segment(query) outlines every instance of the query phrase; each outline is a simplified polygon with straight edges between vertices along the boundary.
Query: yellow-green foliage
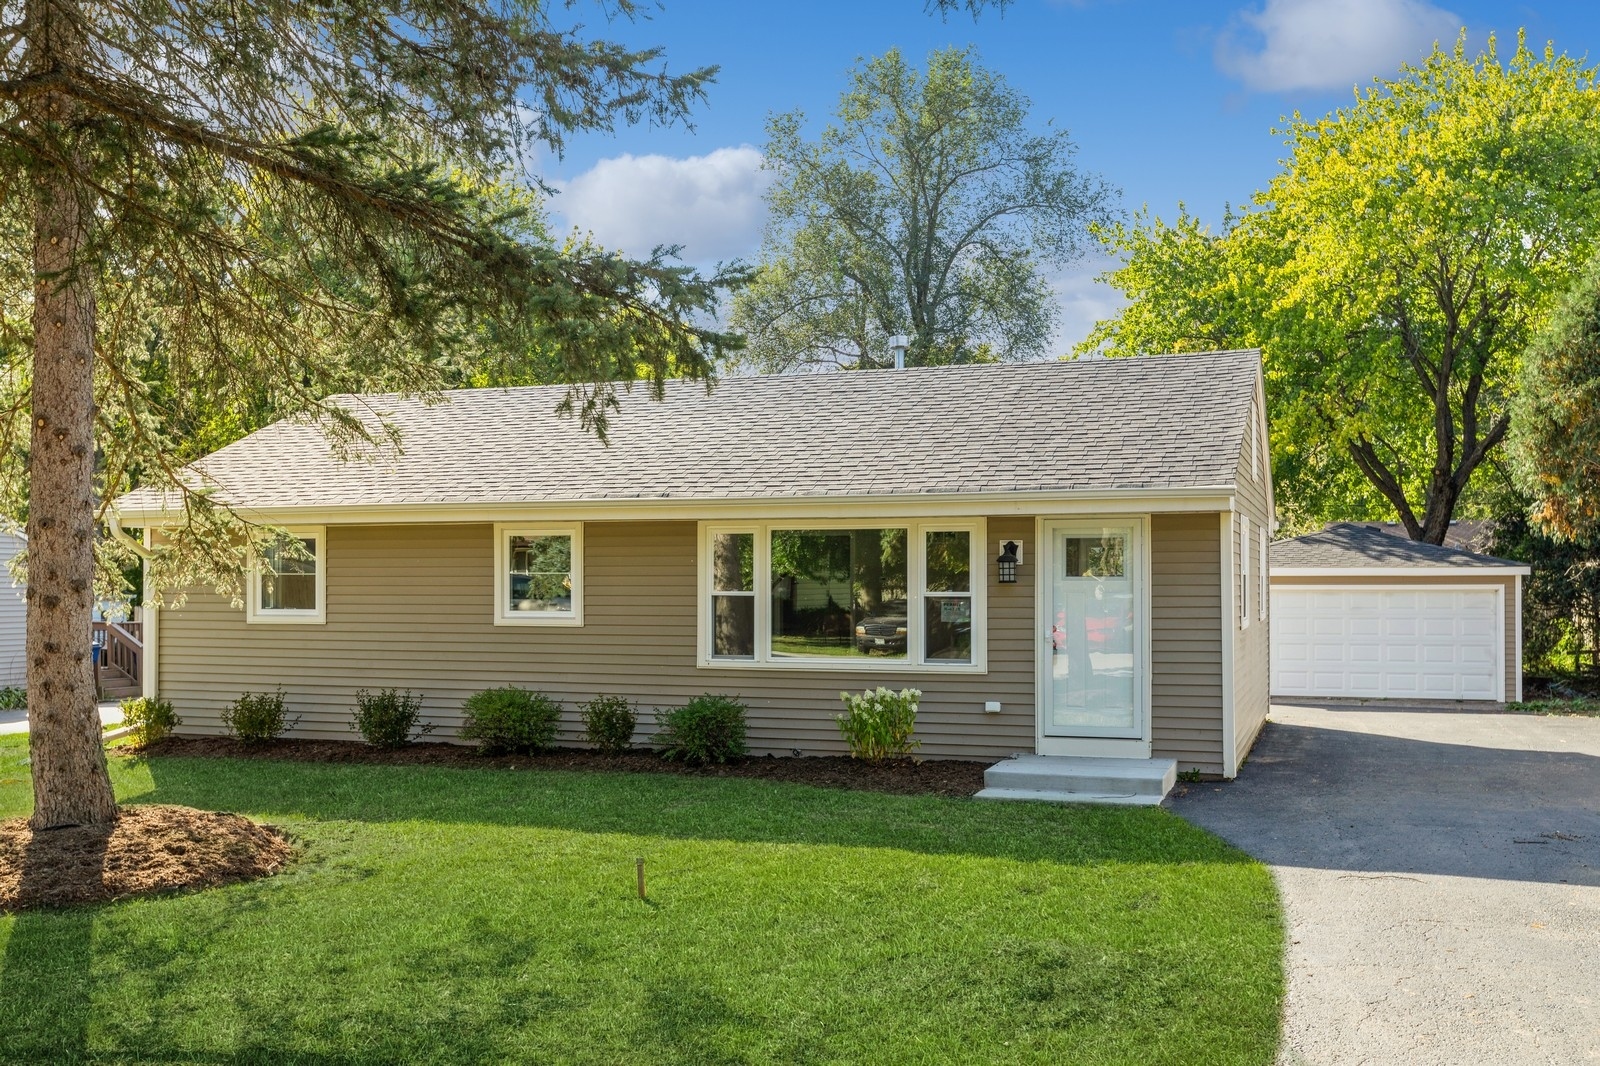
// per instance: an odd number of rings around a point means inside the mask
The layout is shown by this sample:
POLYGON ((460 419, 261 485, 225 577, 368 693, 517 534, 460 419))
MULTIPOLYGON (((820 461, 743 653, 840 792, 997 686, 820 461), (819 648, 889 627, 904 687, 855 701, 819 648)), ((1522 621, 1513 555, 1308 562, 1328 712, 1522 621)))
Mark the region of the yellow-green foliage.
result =
POLYGON ((1214 233, 1185 212, 1171 225, 1147 215, 1099 233, 1125 262, 1107 278, 1130 297, 1129 307, 1098 327, 1084 346, 1114 354, 1260 346, 1264 354, 1275 472, 1281 504, 1294 524, 1389 513, 1440 528, 1469 489, 1473 474, 1504 438, 1521 354, 1576 273, 1600 245, 1600 185, 1573 176, 1600 172, 1600 97, 1594 68, 1550 49, 1537 54, 1522 43, 1503 57, 1492 39, 1480 55, 1436 49, 1425 61, 1361 91, 1350 105, 1316 120, 1293 115, 1277 133, 1285 139, 1284 165, 1243 211, 1214 233))

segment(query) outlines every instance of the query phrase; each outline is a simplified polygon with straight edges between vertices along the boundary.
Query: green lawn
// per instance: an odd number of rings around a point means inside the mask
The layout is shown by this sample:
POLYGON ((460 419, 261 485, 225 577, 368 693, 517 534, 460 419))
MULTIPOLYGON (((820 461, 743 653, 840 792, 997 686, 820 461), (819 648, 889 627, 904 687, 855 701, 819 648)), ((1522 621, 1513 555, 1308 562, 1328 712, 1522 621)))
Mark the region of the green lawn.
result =
MULTIPOLYGON (((118 792, 127 802, 166 802, 245 812, 286 827, 305 849, 305 860, 278 878, 204 893, 0 917, 0 1061, 338 1064, 502 1062, 577 1063, 1271 1063, 1282 995, 1280 910, 1267 869, 1165 811, 1008 804, 833 791, 747 780, 169 759, 113 760, 118 792), (651 900, 634 896, 634 857, 647 858, 651 900)), ((0 818, 26 813, 30 803, 22 738, 0 738, 0 818)))

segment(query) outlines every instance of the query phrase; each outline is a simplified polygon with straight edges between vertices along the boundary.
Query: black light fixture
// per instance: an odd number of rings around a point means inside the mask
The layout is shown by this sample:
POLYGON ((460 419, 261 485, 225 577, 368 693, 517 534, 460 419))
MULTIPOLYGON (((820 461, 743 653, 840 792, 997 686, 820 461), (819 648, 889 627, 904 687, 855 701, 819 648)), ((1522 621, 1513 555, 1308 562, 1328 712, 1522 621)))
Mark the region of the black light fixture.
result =
POLYGON ((1001 553, 997 559, 999 583, 1006 584, 1015 583, 1017 579, 1018 553, 1018 544, 1014 541, 1008 541, 1003 544, 1001 553))

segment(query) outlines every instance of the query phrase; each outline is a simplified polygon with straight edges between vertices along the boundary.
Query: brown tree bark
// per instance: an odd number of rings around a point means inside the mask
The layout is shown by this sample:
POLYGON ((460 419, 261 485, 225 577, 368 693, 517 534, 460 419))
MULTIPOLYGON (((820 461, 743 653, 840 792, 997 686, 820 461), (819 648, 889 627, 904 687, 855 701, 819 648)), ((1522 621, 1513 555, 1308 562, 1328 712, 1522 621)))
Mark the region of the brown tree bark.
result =
MULTIPOLYGON (((117 814, 103 749, 91 654, 95 520, 93 476, 95 296, 91 272, 84 263, 92 208, 70 167, 76 162, 73 101, 61 93, 45 91, 31 99, 30 125, 42 143, 58 147, 61 164, 41 169, 34 182, 34 265, 32 423, 30 450, 26 656, 31 769, 35 795, 34 829, 111 822, 117 814)), ((82 53, 83 41, 77 0, 29 0, 25 20, 32 75, 46 75, 61 70, 82 53)))

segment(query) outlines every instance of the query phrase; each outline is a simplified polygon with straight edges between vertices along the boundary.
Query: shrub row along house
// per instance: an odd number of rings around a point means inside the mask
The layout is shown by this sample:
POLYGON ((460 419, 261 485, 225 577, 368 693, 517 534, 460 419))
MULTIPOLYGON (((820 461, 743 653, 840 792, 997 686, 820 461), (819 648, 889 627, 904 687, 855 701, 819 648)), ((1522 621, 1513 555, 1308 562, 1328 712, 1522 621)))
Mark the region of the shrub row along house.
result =
MULTIPOLYGON (((668 385, 665 402, 626 395, 605 444, 556 411, 562 387, 462 390, 433 405, 397 396, 346 398, 345 407, 380 413, 402 433, 403 454, 386 462, 341 461, 317 427, 286 422, 263 429, 197 463, 195 473, 243 517, 289 529, 306 550, 262 558, 242 608, 197 589, 180 609, 150 612, 146 687, 177 704, 186 731, 217 732, 220 713, 239 692, 284 686, 301 735, 345 738, 355 691, 391 686, 426 692, 425 714, 453 735, 464 697, 489 685, 518 685, 553 695, 566 706, 562 737, 577 742, 576 705, 602 692, 668 708, 706 691, 734 694, 749 706, 753 753, 840 753, 839 692, 881 685, 921 689, 921 756, 999 759, 1015 754, 1161 762, 1232 777, 1263 723, 1268 703, 1266 552, 1273 512, 1259 353, 1246 351, 1128 359, 745 378, 668 385)), ((152 531, 182 519, 170 497, 140 489, 115 504, 122 524, 152 531)))

